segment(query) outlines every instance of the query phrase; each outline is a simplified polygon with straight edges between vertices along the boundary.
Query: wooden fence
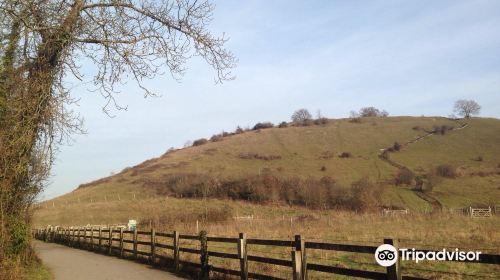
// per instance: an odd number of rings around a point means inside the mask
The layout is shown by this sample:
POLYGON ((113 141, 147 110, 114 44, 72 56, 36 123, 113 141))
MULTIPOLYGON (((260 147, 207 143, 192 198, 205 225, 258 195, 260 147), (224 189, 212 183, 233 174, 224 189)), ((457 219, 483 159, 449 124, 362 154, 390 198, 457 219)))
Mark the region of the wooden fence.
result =
POLYGON ((469 215, 473 218, 479 218, 492 217, 492 211, 491 207, 485 208, 474 208, 470 207, 469 210, 469 215))
POLYGON ((408 213, 408 209, 383 209, 382 213, 385 215, 390 215, 394 216, 395 215, 407 215, 408 213))
MULTIPOLYGON (((35 238, 49 242, 55 242, 69 246, 82 248, 106 254, 137 259, 144 255, 152 265, 164 265, 175 271, 179 271, 181 267, 190 267, 197 270, 200 279, 208 279, 209 273, 213 272, 235 276, 241 279, 266 279, 277 280, 282 278, 271 276, 249 271, 249 262, 262 263, 289 268, 290 274, 288 279, 301 280, 308 279, 308 272, 313 271, 370 279, 388 279, 393 280, 400 279, 415 280, 424 278, 409 276, 403 276, 399 260, 395 265, 386 268, 385 272, 379 271, 368 271, 308 262, 307 258, 306 249, 346 252, 374 255, 377 248, 373 246, 359 245, 336 244, 319 242, 307 242, 300 235, 296 235, 294 240, 271 240, 247 238, 246 233, 240 233, 238 237, 225 237, 207 236, 205 232, 200 232, 200 235, 185 235, 176 231, 169 233, 157 232, 153 229, 146 231, 105 228, 80 227, 74 228, 49 227, 45 229, 32 230, 35 238), (248 254, 247 245, 260 245, 286 247, 290 249, 290 259, 272 258, 248 254), (219 258, 239 260, 239 270, 209 265, 209 258, 219 258), (235 253, 222 252, 210 249, 209 242, 212 244, 216 243, 234 244, 235 253), (198 255, 201 262, 192 262, 180 259, 180 252, 198 255), (197 249, 180 246, 182 240, 200 241, 197 249), (157 253, 158 249, 166 249, 171 252, 170 257, 157 253), (160 243, 158 237, 167 238, 172 242, 160 243), (139 250, 139 245, 148 247, 147 251, 139 250), (132 244, 132 249, 125 248, 124 243, 132 244), (132 239, 123 238, 125 234, 132 235, 132 239)), ((478 263, 491 264, 500 264, 500 255, 481 254, 478 263)), ((397 240, 389 239, 384 239, 383 244, 391 244, 398 249, 397 240)))

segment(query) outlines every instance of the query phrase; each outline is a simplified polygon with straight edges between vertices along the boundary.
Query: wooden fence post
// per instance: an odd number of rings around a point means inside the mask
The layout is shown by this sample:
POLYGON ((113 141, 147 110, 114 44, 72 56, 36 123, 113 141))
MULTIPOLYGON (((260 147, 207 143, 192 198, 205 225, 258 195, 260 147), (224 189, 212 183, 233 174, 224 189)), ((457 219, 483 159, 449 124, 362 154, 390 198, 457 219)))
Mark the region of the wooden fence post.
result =
POLYGON ((81 247, 81 241, 80 237, 81 233, 81 227, 78 227, 77 243, 79 248, 81 247))
POLYGON ((138 256, 137 252, 138 248, 137 242, 138 236, 137 232, 137 228, 134 228, 133 239, 133 245, 134 257, 136 260, 138 256))
POLYGON ((99 228, 99 239, 98 246, 99 254, 102 250, 102 229, 100 225, 99 228))
POLYGON ((387 267, 387 279, 390 280, 402 280, 402 276, 400 264, 399 250, 398 245, 398 240, 396 240, 388 238, 384 240, 384 244, 388 244, 394 246, 398 255, 396 263, 394 265, 387 267))
POLYGON ((108 240, 108 254, 111 255, 112 253, 112 242, 113 234, 113 230, 111 226, 108 226, 109 233, 108 238, 109 242, 108 240))
POLYGON ((307 279, 307 266, 306 253, 305 240, 300 236, 302 235, 295 235, 295 247, 296 251, 300 252, 301 256, 301 267, 300 265, 301 278, 299 279, 303 280, 307 279))
POLYGON ((83 244, 82 248, 88 249, 87 248, 88 244, 87 243, 87 228, 86 225, 83 229, 83 244))
POLYGON ((150 250, 151 256, 151 262, 154 266, 156 260, 155 253, 155 243, 156 239, 155 236, 155 232, 154 228, 151 228, 151 234, 150 232, 151 242, 151 246, 150 250))
POLYGON ((201 269, 199 277, 200 280, 208 280, 210 271, 209 262, 208 247, 207 232, 203 230, 199 233, 200 245, 200 259, 201 269))
POLYGON ((90 230, 90 241, 91 245, 90 246, 90 250, 92 250, 93 252, 94 248, 94 230, 93 225, 90 230))
POLYGON ((239 236, 237 244, 238 248, 238 256, 240 263, 240 279, 243 280, 248 280, 248 266, 247 253, 247 249, 246 234, 244 233, 239 233, 239 236))
POLYGON ((123 227, 120 227, 120 257, 124 258, 123 257, 124 253, 124 245, 123 238, 124 236, 123 231, 123 227))
POLYGON ((176 272, 179 271, 179 232, 175 231, 174 230, 173 237, 173 244, 174 248, 173 252, 174 262, 174 268, 176 272))
POLYGON ((291 253, 292 261, 293 276, 293 280, 301 280, 302 278, 301 272, 302 264, 302 253, 294 248, 293 249, 291 253))

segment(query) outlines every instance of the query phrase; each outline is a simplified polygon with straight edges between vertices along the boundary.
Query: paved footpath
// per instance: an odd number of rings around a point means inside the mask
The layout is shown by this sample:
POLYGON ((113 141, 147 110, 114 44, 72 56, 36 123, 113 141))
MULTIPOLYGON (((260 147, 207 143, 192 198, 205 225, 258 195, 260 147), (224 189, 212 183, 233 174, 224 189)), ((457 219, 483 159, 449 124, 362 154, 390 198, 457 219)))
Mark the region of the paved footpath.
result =
POLYGON ((47 243, 34 240, 33 246, 38 256, 53 274, 56 280, 78 280, 82 279, 103 280, 114 280, 112 279, 125 280, 150 279, 154 280, 158 279, 167 280, 177 280, 184 279, 170 273, 152 268, 147 265, 141 264, 131 261, 103 255, 83 250, 76 249, 53 243, 47 243))

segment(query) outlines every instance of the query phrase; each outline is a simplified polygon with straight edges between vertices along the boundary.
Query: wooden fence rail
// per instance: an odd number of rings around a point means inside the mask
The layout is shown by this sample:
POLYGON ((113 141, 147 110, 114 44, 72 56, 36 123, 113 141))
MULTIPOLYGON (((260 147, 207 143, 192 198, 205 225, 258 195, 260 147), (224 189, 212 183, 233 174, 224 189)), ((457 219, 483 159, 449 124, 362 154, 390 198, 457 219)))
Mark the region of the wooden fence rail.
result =
MULTIPOLYGON (((176 231, 171 233, 157 232, 153 229, 149 231, 129 230, 97 227, 72 227, 68 228, 50 227, 43 229, 33 229, 33 234, 36 239, 82 248, 106 254, 137 259, 141 256, 146 257, 152 265, 168 264, 172 270, 177 271, 186 266, 198 270, 200 279, 207 279, 209 272, 214 272, 236 276, 243 280, 250 279, 283 279, 249 271, 249 262, 263 263, 288 268, 291 274, 287 279, 302 280, 308 279, 308 271, 314 271, 370 279, 410 280, 424 279, 419 277, 403 276, 399 262, 392 266, 386 268, 386 272, 378 271, 367 271, 308 262, 307 257, 307 249, 367 254, 374 255, 377 246, 338 244, 306 241, 301 235, 296 235, 294 240, 272 240, 247 238, 246 234, 242 233, 237 237, 227 237, 207 236, 203 231, 199 235, 192 235, 180 234, 176 231), (248 254, 247 245, 263 245, 290 248, 290 259, 273 258, 248 254), (208 265, 208 257, 239 260, 239 270, 208 265), (222 252, 211 249, 208 244, 235 244, 235 253, 222 252), (195 263, 180 259, 180 252, 198 255, 203 263, 195 263), (200 241, 199 249, 180 247, 180 240, 200 241), (168 249, 171 253, 170 257, 157 253, 157 249, 168 249), (170 244, 160 243, 159 237, 170 239, 170 244), (124 244, 132 244, 132 249, 125 248, 124 244), (140 250, 138 246, 148 247, 147 251, 140 250), (125 235, 131 236, 132 239, 126 239, 125 235)), ((478 263, 493 264, 500 264, 500 255, 481 254, 478 263)), ((389 239, 384 239, 384 244, 391 244, 397 248, 397 240, 389 239)), ((430 250, 420 250, 426 252, 430 250)))

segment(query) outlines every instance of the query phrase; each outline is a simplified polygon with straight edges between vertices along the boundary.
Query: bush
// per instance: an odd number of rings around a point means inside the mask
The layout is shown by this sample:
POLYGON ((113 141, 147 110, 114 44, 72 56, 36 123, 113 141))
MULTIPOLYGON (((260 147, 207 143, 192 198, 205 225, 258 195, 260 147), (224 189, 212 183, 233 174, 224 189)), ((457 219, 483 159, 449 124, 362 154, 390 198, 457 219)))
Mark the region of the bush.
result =
POLYGON ((9 241, 6 253, 12 255, 18 255, 25 251, 28 248, 30 240, 29 228, 27 224, 22 217, 16 216, 8 216, 6 220, 7 220, 8 224, 9 241))
POLYGON ((288 123, 284 121, 280 123, 278 127, 281 128, 286 128, 288 125, 288 123))
POLYGON ((256 130, 270 128, 274 127, 274 125, 270 122, 259 123, 261 122, 258 123, 254 126, 252 130, 256 130))
POLYGON ((481 156, 476 157, 474 160, 480 162, 484 161, 483 160, 483 157, 481 156))
POLYGON ((435 170, 436 175, 447 178, 455 178, 457 175, 455 169, 451 165, 445 164, 443 164, 436 167, 435 170))
POLYGON ((208 141, 208 140, 204 138, 200 138, 200 139, 193 141, 193 146, 198 146, 203 145, 209 142, 208 141))
POLYGON ((400 151, 400 150, 402 146, 400 143, 396 142, 393 144, 393 150, 396 151, 400 151))
POLYGON ((352 156, 353 155, 349 152, 342 152, 339 156, 339 158, 351 158, 352 156))
POLYGON ((324 172, 325 171, 327 170, 325 166, 322 166, 320 170, 324 172))
POLYGON ((238 125, 235 131, 235 134, 240 134, 244 132, 244 130, 239 126, 238 125))
POLYGON ((215 134, 217 135, 213 135, 210 139, 211 142, 215 142, 223 140, 223 136, 219 134, 215 134))
POLYGON ((352 195, 349 206, 354 210, 359 211, 364 211, 372 207, 376 206, 379 202, 381 198, 383 190, 379 185, 375 185, 366 177, 364 177, 359 180, 352 183, 351 188, 351 195, 352 195))
POLYGON ((437 134, 445 135, 447 131, 451 130, 455 127, 446 125, 442 125, 440 126, 434 126, 433 128, 433 132, 437 134))
POLYGON ((384 159, 388 160, 389 158, 389 149, 385 149, 380 155, 381 158, 384 159))
POLYGON ((408 169, 404 168, 406 169, 400 169, 397 174, 395 180, 395 184, 398 185, 404 184, 408 185, 412 185, 413 181, 415 177, 413 173, 408 169))

